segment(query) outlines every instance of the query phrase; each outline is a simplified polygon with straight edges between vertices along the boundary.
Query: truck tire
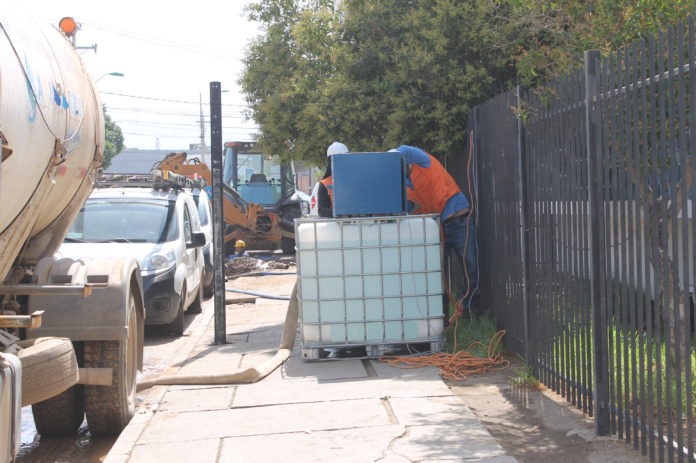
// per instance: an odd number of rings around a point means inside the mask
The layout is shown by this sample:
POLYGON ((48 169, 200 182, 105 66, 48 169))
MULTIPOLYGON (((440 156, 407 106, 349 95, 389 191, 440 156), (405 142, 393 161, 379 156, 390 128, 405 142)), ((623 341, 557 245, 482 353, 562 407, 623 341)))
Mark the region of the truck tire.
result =
POLYGON ((283 253, 284 254, 288 254, 290 255, 295 254, 295 240, 291 238, 283 237, 281 237, 281 249, 283 253))
POLYGON ((178 305, 176 317, 169 327, 172 336, 180 336, 183 334, 185 326, 184 319, 185 304, 186 292, 186 287, 185 283, 182 287, 182 290, 178 305))
POLYGON ((118 435, 128 423, 134 414, 135 408, 136 377, 138 361, 138 330, 135 300, 131 292, 128 307, 128 335, 126 340, 120 341, 85 341, 84 356, 84 365, 88 368, 113 368, 112 386, 84 385, 85 411, 89 429, 92 435, 118 435))
POLYGON ((32 412, 36 429, 42 438, 49 437, 69 436, 76 433, 84 420, 84 406, 83 385, 75 385, 58 395, 44 401, 36 403, 32 405, 32 412))
POLYGON ((30 344, 23 343, 24 349, 18 352, 18 356, 22 364, 22 406, 31 405, 58 395, 77 383, 79 376, 78 364, 72 343, 68 338, 45 337, 32 340, 30 344))

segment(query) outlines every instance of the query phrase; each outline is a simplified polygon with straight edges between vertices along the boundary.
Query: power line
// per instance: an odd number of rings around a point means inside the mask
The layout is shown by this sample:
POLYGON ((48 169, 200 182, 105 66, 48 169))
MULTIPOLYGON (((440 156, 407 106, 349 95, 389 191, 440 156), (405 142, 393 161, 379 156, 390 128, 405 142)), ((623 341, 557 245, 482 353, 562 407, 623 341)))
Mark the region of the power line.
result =
MULTIPOLYGON (((122 132, 123 135, 139 136, 150 137, 167 138, 190 139, 196 139, 198 135, 193 135, 189 136, 185 135, 170 135, 162 133, 151 134, 128 132, 122 132)), ((245 136, 246 137, 250 135, 249 133, 243 133, 232 132, 224 134, 226 138, 230 138, 231 134, 237 134, 241 136, 245 136)))
MULTIPOLYGON (((200 105, 202 102, 194 101, 178 100, 176 99, 160 98, 125 94, 108 92, 104 91, 100 91, 99 94, 104 94, 124 97, 157 101, 171 102, 180 103, 200 105)), ((220 106, 235 107, 247 107, 247 105, 241 104, 223 104, 220 106)), ((208 106, 210 103, 203 102, 202 104, 208 106)))
POLYGON ((115 28, 106 25, 95 23, 83 22, 83 25, 88 25, 97 29, 117 35, 163 47, 191 53, 198 55, 204 55, 226 59, 241 59, 245 56, 238 52, 234 52, 229 50, 215 49, 180 43, 156 37, 144 35, 125 30, 115 28))
MULTIPOLYGON (((113 120, 114 123, 121 124, 127 124, 146 125, 158 127, 165 126, 174 126, 191 127, 195 126, 197 131, 198 124, 187 123, 165 122, 154 121, 150 122, 146 121, 128 120, 113 120)), ((222 129, 241 130, 257 130, 256 127, 238 127, 223 126, 222 129)), ((207 119, 206 122, 210 122, 207 119)))
MULTIPOLYGON (((151 115, 170 117, 194 117, 199 118, 201 114, 181 112, 177 110, 166 110, 153 108, 131 107, 115 107, 107 106, 107 113, 111 114, 119 112, 127 112, 125 113, 133 112, 151 115)), ((237 114, 223 114, 222 118, 241 119, 247 120, 245 116, 237 114)))

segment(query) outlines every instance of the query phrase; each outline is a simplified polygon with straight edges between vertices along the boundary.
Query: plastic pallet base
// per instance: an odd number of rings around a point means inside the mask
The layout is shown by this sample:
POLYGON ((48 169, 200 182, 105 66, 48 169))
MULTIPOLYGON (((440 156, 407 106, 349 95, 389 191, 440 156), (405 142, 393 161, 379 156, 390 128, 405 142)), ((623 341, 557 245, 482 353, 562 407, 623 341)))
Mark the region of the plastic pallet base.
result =
POLYGON ((349 359, 362 359, 379 358, 386 355, 406 355, 423 354, 440 352, 444 346, 444 341, 432 341, 430 342, 398 343, 349 346, 342 345, 314 347, 303 347, 301 350, 303 360, 308 361, 342 360, 349 359))

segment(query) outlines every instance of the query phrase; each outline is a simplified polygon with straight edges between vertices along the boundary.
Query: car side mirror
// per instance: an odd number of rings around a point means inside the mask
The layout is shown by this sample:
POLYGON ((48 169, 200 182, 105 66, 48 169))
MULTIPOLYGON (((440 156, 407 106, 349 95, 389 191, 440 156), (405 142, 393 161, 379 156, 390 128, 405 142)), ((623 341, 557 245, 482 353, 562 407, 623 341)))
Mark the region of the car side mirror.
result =
POLYGON ((206 238, 204 233, 202 232, 193 232, 191 241, 186 244, 187 249, 194 248, 198 248, 203 247, 206 243, 206 238))

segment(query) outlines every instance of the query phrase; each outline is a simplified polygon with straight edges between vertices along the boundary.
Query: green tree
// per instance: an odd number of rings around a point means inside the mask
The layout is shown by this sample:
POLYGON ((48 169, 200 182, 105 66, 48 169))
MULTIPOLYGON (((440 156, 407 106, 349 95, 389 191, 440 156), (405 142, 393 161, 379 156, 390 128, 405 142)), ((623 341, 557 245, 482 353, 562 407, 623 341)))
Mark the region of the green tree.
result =
POLYGON ((261 128, 260 144, 267 152, 323 164, 326 146, 338 139, 355 151, 384 150, 404 143, 420 146, 434 154, 444 156, 458 153, 465 144, 467 112, 474 106, 519 83, 534 84, 556 77, 582 64, 582 51, 593 48, 608 51, 684 17, 696 7, 696 0, 342 0, 262 0, 249 6, 249 18, 261 24, 263 33, 248 48, 240 81, 250 107, 248 114, 261 128))
POLYGON ((254 4, 249 9, 250 19, 260 22, 264 32, 249 48, 240 82, 250 107, 249 115, 261 126, 261 146, 273 154, 293 153, 294 157, 322 164, 326 147, 334 140, 344 141, 352 150, 382 150, 405 143, 414 144, 441 155, 451 153, 463 146, 467 112, 474 105, 509 86, 516 75, 514 56, 525 36, 515 29, 512 14, 515 8, 496 0, 383 0, 378 2, 363 0, 345 0, 336 10, 333 1, 268 0, 254 4))
POLYGON ((124 137, 121 129, 111 118, 107 113, 106 107, 104 104, 103 109, 105 124, 105 135, 104 158, 102 165, 104 169, 108 168, 113 158, 123 150, 124 146, 124 137))
POLYGON ((259 145, 269 153, 286 157, 291 155, 298 159, 308 159, 320 164, 320 146, 326 146, 327 135, 326 120, 317 106, 317 100, 321 100, 322 84, 334 74, 331 54, 335 47, 334 27, 336 19, 332 0, 321 0, 301 2, 289 0, 270 0, 251 5, 248 10, 250 19, 259 22, 265 32, 249 46, 245 60, 245 70, 240 82, 250 108, 247 114, 261 127, 259 145))

